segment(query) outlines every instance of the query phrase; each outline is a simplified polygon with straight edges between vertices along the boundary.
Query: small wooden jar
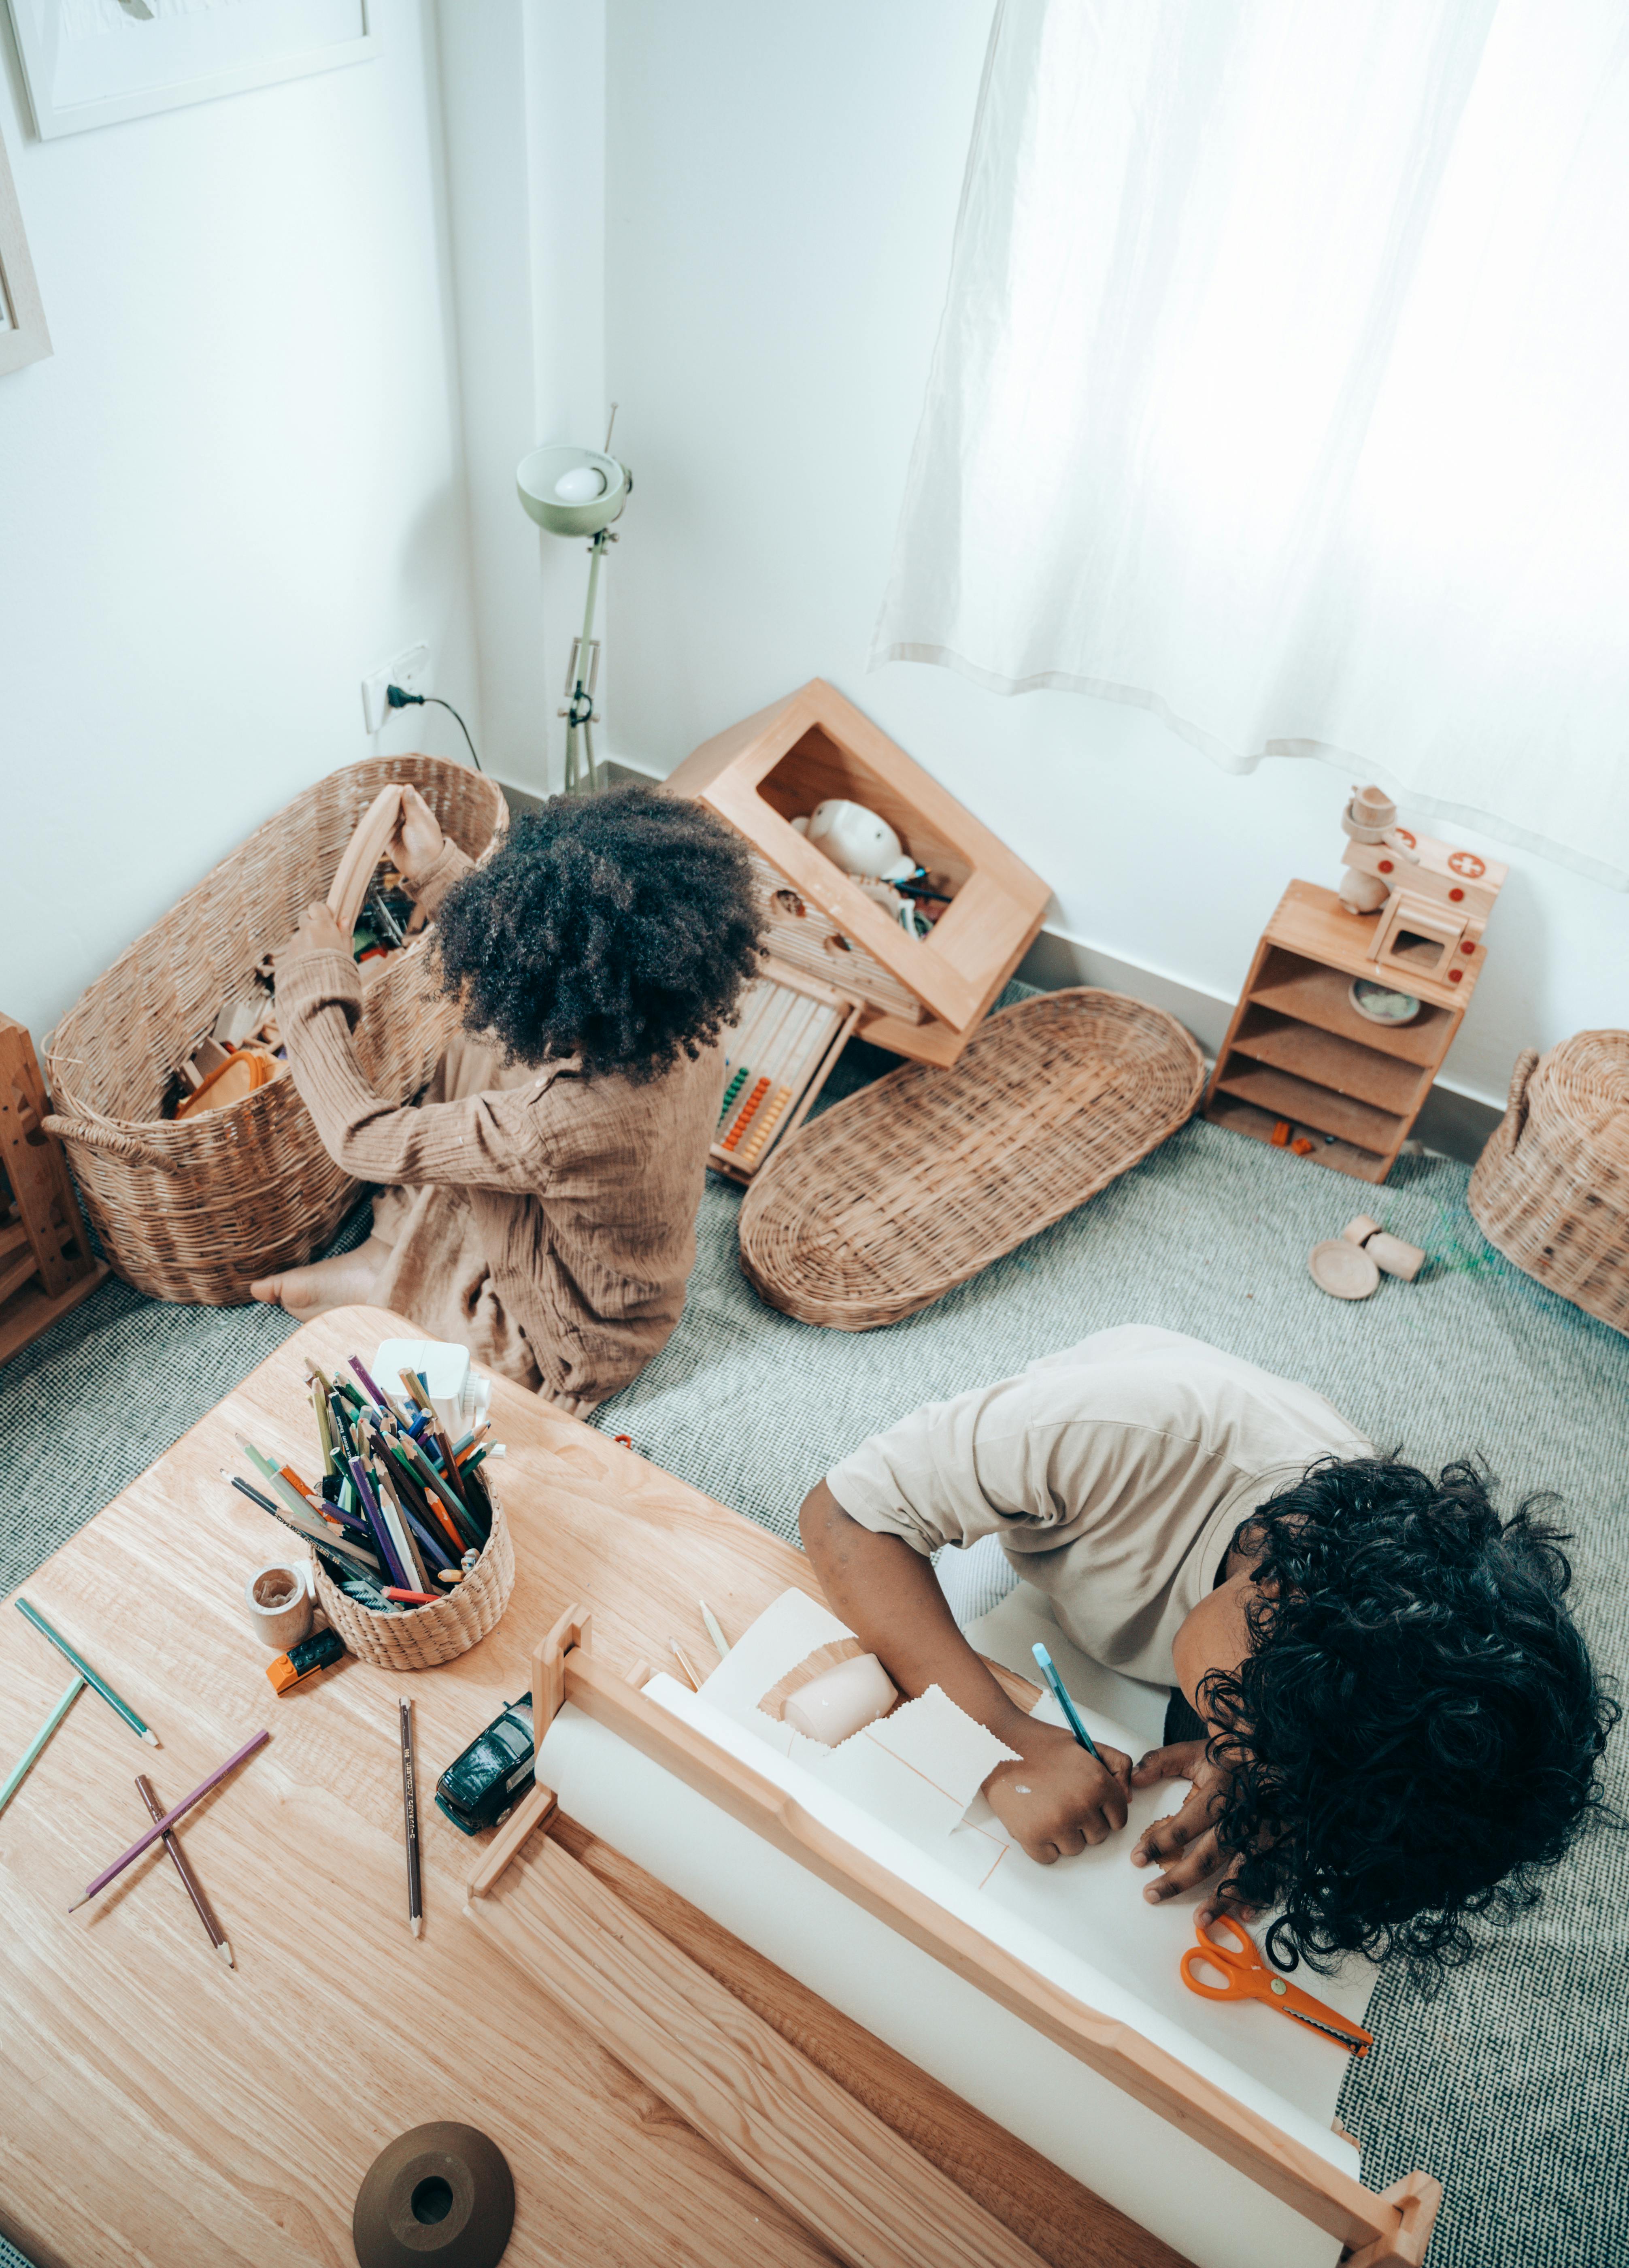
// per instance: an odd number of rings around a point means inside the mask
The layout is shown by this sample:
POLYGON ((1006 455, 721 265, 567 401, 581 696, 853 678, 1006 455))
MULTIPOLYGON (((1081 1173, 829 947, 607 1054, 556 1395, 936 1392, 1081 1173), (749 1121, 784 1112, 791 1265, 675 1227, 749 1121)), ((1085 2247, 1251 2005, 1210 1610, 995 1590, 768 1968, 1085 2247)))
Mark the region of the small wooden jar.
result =
POLYGON ((490 1491, 493 1511, 492 1531, 474 1565, 463 1580, 434 1604, 386 1615, 361 1605, 335 1587, 319 1560, 314 1566, 316 1594, 330 1624, 352 1653, 374 1665, 398 1670, 415 1670, 439 1665, 470 1650, 495 1626, 509 1602, 516 1578, 512 1538, 497 1498, 490 1491))

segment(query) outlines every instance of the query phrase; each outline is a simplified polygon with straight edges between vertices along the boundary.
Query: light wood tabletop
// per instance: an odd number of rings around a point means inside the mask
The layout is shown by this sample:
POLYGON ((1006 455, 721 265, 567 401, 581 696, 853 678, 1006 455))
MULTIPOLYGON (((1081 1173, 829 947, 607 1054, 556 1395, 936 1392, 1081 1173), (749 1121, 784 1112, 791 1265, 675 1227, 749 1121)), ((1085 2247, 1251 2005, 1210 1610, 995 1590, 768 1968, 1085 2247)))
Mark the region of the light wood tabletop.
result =
MULTIPOLYGON (((528 1680, 527 1649, 573 1601, 592 1609, 597 1655, 671 1666, 675 1638, 703 1675, 715 1661, 696 1602, 704 1594, 732 1636, 789 1585, 818 1592, 801 1554, 629 1451, 500 1380, 494 1387, 493 1433, 508 1447, 493 1478, 515 1534, 517 1585, 498 1629, 456 1662, 408 1675, 349 1660, 278 1699, 241 1605, 245 1578, 261 1564, 305 1556, 298 1540, 221 1481, 221 1467, 245 1470, 238 1436, 311 1473, 315 1462, 303 1358, 333 1367, 412 1328, 378 1310, 349 1309, 305 1327, 20 1587, 158 1734, 150 1749, 92 1691, 83 1693, 0 1820, 0 2229, 42 2268, 347 2268, 356 2187, 383 2146, 414 2124, 451 2117, 489 2132, 515 2171, 517 2218, 505 2264, 690 2268, 829 2262, 831 2254, 521 1977, 464 1918, 461 1890, 473 1847, 429 1802, 438 1772, 528 1680), (218 1958, 160 1845, 71 1918, 70 1903, 149 1822, 134 1778, 143 1771, 168 1805, 263 1726, 272 1740, 187 1816, 184 1848, 236 1952, 235 1970, 218 1958), (416 1942, 407 1929, 397 1703, 404 1692, 415 1702, 425 1926, 416 1942)), ((557 1830, 569 1846, 1060 2268, 1169 2268, 1175 2256, 565 1821, 557 1830)), ((0 1618, 0 1769, 20 1753, 65 1686, 69 1667, 9 1602, 0 1618)), ((72 1409, 63 1426, 95 1426, 95 1410, 72 1409)))

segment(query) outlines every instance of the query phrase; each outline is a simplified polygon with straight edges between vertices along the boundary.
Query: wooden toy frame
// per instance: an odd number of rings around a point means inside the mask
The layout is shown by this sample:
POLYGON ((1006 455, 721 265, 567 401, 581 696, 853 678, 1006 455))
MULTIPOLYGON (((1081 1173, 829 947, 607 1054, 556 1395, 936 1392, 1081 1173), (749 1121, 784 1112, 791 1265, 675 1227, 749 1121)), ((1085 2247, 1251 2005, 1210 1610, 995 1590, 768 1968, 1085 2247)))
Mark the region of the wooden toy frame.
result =
POLYGON ((860 1023, 861 1036, 910 1057, 943 1064, 952 1062, 1038 932, 1050 896, 1049 887, 833 686, 818 679, 695 749, 664 784, 669 791, 698 799, 736 828, 789 884, 924 1005, 928 1019, 919 1024, 875 1010, 860 1023), (847 874, 795 830, 789 821, 832 796, 862 803, 892 824, 921 865, 943 880, 952 898, 928 939, 911 938, 847 874))
MULTIPOLYGON (((551 1629, 533 1653, 532 1689, 536 1744, 566 1700, 617 1735, 1143 2104, 1189 2133, 1236 2170, 1348 2247, 1343 2268, 1420 2268, 1442 2198, 1441 2184, 1418 2170, 1377 2195, 1124 2024, 1098 2015, 828 1829, 773 1782, 654 1702, 592 1656, 590 1616, 574 1606, 551 1629)), ((491 1891, 534 1828, 546 1823, 556 1803, 553 1792, 536 1781, 467 1878, 469 1909, 491 1891)))

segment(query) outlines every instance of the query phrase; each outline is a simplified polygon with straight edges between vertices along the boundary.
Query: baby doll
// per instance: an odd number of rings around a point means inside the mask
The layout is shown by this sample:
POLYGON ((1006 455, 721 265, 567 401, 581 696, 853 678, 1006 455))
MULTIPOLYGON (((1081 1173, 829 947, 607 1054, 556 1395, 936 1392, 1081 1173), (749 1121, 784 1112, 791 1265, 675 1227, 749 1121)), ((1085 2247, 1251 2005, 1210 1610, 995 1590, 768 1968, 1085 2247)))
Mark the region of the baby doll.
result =
POLYGON ((762 954, 748 857, 739 839, 697 803, 627 785, 587 798, 558 797, 519 821, 487 865, 475 869, 411 787, 388 854, 421 906, 436 917, 441 983, 463 1002, 464 1017, 421 1104, 395 1108, 370 1090, 351 1046, 363 991, 349 946, 325 907, 312 907, 277 959, 277 1007, 294 1079, 329 1152, 349 1174, 380 1185, 371 1237, 359 1250, 255 1283, 253 1294, 305 1319, 334 1306, 366 1302, 403 1313, 428 1335, 462 1342, 482 1364, 581 1415, 635 1377, 676 1327, 695 1251, 693 1228, 725 1076, 719 1036, 762 954))

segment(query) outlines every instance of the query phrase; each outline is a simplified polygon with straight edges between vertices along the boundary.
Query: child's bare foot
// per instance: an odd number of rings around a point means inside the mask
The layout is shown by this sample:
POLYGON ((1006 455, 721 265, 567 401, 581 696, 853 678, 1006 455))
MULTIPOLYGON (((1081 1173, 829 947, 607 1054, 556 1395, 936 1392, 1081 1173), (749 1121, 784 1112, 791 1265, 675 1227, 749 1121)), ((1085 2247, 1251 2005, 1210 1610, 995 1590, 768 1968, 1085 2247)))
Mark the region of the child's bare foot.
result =
POLYGON ((313 1263, 285 1271, 283 1275, 256 1280, 250 1288, 253 1300, 278 1305, 302 1322, 337 1307, 368 1303, 390 1247, 376 1237, 370 1237, 360 1248, 313 1263))

